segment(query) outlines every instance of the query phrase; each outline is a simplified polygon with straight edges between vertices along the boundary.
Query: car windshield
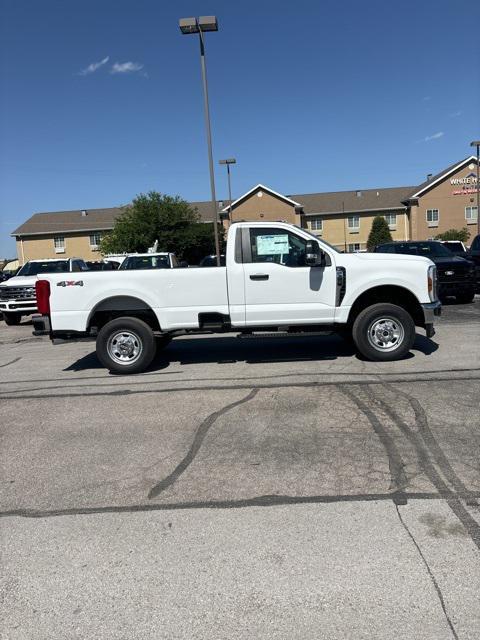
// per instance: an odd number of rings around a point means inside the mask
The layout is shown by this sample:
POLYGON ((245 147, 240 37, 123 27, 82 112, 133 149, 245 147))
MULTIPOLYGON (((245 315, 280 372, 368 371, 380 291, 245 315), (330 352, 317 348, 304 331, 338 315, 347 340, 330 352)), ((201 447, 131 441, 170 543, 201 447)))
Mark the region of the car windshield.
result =
POLYGON ((162 256, 155 256, 130 256, 126 258, 120 267, 120 270, 134 270, 157 269, 161 269, 170 268, 169 259, 168 255, 162 256))
POLYGON ((460 252, 464 253, 465 251, 463 246, 461 242, 449 242, 443 246, 447 247, 446 248, 453 252, 460 252))
POLYGON ((415 243, 399 243, 395 245, 396 253, 407 254, 429 257, 452 257, 452 252, 439 242, 417 242, 415 243))
POLYGON ((62 273, 69 272, 69 260, 59 260, 57 261, 33 262, 27 262, 17 273, 18 276, 31 276, 44 273, 62 273))

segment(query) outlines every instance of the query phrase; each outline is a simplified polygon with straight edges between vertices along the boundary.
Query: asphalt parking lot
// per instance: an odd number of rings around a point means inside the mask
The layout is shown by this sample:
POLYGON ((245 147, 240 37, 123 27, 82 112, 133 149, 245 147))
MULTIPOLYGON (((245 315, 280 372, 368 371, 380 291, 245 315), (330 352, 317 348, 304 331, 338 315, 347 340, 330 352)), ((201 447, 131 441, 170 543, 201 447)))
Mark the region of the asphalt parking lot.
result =
POLYGON ((397 363, 373 363, 362 360, 337 336, 293 339, 239 339, 230 335, 179 338, 173 341, 144 374, 126 377, 111 375, 97 363, 92 342, 52 346, 46 338, 33 338, 28 320, 15 328, 0 322, 0 399, 2 419, 1 483, 2 571, 2 638, 215 639, 280 638, 284 639, 480 639, 480 296, 472 305, 445 305, 432 341, 420 331, 410 356, 397 363))

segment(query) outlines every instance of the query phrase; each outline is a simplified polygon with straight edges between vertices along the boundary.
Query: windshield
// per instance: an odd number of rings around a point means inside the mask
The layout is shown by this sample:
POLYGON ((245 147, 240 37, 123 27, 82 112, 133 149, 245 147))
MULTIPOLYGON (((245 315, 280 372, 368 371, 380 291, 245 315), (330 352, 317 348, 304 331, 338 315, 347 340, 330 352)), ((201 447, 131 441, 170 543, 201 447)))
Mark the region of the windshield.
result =
POLYGON ((439 242, 419 242, 417 243, 410 243, 406 244, 398 243, 396 246, 396 252, 398 253, 416 255, 428 257, 452 257, 452 252, 439 242))
POLYGON ((319 242, 320 246, 323 244, 325 245, 337 253, 341 253, 337 248, 326 241, 322 238, 320 238, 309 232, 308 230, 297 225, 292 225, 299 229, 310 237, 314 239, 319 242))
POLYGON ((120 267, 120 270, 131 270, 154 269, 161 269, 170 268, 169 255, 163 256, 130 256, 126 258, 120 267))
POLYGON ((463 246, 461 242, 449 242, 443 246, 447 247, 446 248, 453 252, 460 252, 464 253, 465 251, 463 246))
POLYGON ((69 272, 69 260, 59 260, 57 261, 33 262, 27 262, 19 271, 16 275, 19 276, 31 276, 46 273, 62 273, 69 272))

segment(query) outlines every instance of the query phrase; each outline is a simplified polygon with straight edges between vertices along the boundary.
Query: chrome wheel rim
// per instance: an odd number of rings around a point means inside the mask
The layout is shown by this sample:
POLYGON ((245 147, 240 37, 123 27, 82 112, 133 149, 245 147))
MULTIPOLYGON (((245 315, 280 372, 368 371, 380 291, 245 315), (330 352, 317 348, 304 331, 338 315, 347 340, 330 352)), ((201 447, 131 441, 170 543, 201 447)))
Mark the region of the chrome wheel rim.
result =
POLYGON ((137 361, 141 356, 143 349, 143 345, 138 335, 132 331, 128 330, 115 332, 109 339, 107 345, 107 351, 110 358, 119 365, 129 365, 137 361))
POLYGON ((377 350, 383 352, 388 352, 393 351, 401 345, 404 339, 405 333, 403 325, 398 319, 390 317, 383 317, 375 320, 369 325, 368 332, 368 340, 371 346, 377 350))

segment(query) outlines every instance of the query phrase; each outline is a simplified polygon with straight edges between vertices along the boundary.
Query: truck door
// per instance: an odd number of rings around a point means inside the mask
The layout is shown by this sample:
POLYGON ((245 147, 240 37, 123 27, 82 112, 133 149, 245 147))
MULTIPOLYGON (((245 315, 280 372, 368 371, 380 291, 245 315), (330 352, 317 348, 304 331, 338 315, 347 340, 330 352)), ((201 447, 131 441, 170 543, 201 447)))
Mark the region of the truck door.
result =
POLYGON ((312 267, 306 265, 306 247, 307 239, 286 228, 276 227, 255 227, 249 228, 244 241, 247 245, 243 254, 246 326, 289 324, 333 323, 335 310, 336 280, 336 270, 334 262, 330 259, 330 265, 322 267, 318 266, 312 267))

